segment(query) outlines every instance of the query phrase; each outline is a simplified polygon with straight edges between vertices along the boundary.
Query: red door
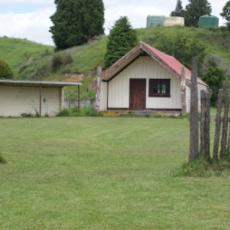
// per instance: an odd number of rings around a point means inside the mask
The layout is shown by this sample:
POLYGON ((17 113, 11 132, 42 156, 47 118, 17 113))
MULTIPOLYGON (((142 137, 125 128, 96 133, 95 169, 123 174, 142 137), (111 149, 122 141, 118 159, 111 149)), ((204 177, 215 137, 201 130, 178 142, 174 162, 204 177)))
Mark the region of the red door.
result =
POLYGON ((146 108, 146 79, 130 79, 130 109, 137 110, 142 110, 146 108))

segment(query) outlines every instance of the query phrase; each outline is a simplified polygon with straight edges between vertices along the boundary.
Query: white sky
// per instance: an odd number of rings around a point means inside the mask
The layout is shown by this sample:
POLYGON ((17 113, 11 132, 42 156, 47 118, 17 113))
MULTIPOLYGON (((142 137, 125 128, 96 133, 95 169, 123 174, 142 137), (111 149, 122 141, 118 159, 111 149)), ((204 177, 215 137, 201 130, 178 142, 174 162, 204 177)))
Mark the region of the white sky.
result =
MULTIPOLYGON (((4 36, 20 38, 25 38, 29 40, 48 45, 54 45, 51 36, 49 32, 49 28, 52 24, 49 17, 56 11, 54 0, 0 0, 0 37, 4 36)), ((105 22, 104 26, 106 34, 108 34, 110 29, 114 24, 114 22, 122 16, 127 16, 133 28, 142 28, 146 26, 146 21, 147 15, 163 15, 168 16, 173 9, 174 11, 177 0, 137 0, 104 0, 105 10, 105 22)), ((220 18, 220 25, 222 25, 223 21, 219 14, 228 0, 209 0, 213 8, 212 14, 220 18)), ((182 0, 183 8, 188 4, 188 0, 182 0)))

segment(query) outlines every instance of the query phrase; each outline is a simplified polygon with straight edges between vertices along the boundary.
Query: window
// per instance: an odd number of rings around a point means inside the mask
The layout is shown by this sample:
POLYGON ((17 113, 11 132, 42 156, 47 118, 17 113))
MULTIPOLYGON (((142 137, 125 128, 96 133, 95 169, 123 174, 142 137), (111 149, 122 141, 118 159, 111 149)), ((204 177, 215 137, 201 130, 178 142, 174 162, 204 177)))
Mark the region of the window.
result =
POLYGON ((170 97, 170 79, 149 79, 149 96, 152 97, 170 97))

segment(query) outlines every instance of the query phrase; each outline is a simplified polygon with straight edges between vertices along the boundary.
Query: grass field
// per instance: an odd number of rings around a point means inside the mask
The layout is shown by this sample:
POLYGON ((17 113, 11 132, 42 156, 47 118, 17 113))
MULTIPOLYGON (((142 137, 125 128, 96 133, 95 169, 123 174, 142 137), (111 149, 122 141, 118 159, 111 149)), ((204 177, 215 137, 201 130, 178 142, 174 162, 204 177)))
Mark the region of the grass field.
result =
POLYGON ((167 229, 222 230, 230 228, 230 194, 229 190, 230 178, 226 175, 218 177, 197 178, 191 177, 174 177, 172 173, 188 160, 189 124, 187 119, 152 118, 103 118, 72 117, 70 118, 42 118, 0 119, 0 152, 8 164, 0 164, 0 229, 7 230, 23 230, 90 229, 95 230, 100 229, 167 229))

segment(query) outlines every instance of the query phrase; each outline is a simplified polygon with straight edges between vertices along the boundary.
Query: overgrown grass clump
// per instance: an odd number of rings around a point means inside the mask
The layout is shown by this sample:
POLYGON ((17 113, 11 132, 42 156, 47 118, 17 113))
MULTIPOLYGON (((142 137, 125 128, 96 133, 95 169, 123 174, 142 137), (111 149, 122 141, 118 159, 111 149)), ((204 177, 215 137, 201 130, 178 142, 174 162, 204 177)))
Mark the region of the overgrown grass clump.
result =
POLYGON ((223 159, 216 162, 212 161, 213 160, 208 160, 200 158, 201 159, 192 162, 188 162, 183 164, 181 168, 173 173, 176 176, 180 176, 199 177, 206 177, 226 175, 230 175, 230 159, 228 158, 223 159))
POLYGON ((80 109, 80 110, 79 112, 77 107, 72 107, 74 108, 64 109, 59 113, 58 112, 57 116, 64 116, 62 117, 69 116, 91 116, 93 117, 102 116, 102 113, 101 112, 97 112, 94 107, 85 107, 80 109))

